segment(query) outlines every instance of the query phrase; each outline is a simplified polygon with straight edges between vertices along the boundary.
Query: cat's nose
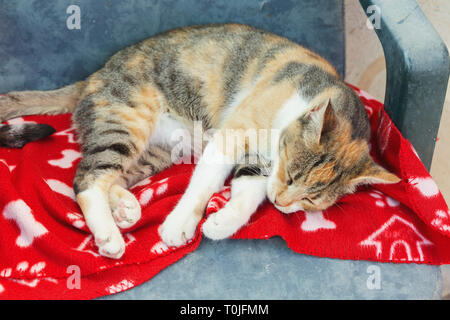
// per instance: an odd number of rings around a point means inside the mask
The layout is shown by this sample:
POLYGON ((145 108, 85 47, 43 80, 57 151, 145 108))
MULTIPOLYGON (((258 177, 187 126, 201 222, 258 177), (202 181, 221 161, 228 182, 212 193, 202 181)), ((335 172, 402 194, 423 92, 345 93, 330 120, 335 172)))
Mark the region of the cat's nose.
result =
POLYGON ((288 203, 283 203, 283 202, 278 199, 280 198, 275 198, 275 201, 274 201, 276 205, 282 207, 286 207, 292 204, 292 201, 288 203))
POLYGON ((279 202, 277 198, 276 197, 274 203, 279 206, 282 206, 279 202))

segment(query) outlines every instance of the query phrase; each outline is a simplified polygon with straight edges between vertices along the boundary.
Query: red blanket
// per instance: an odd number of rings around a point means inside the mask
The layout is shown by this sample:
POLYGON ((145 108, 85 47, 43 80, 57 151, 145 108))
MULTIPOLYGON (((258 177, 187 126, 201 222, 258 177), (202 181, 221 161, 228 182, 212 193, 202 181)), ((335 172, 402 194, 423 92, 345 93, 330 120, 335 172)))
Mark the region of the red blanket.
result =
MULTIPOLYGON (((200 230, 193 241, 178 249, 167 248, 161 241, 157 229, 182 195, 193 169, 193 165, 176 165, 134 186, 132 190, 142 205, 142 219, 134 226, 125 232, 126 252, 120 260, 107 259, 99 255, 75 199, 72 184, 76 166, 81 156, 70 121, 70 114, 55 116, 27 116, 9 122, 31 121, 51 124, 58 132, 43 140, 28 144, 22 149, 0 149, 0 293, 0 299, 85 299, 116 293, 133 287, 147 280, 197 247, 202 238, 200 230)), ((282 214, 267 202, 262 205, 247 225, 235 235, 234 239, 251 238, 265 239, 280 235, 294 252, 332 258, 403 263, 450 264, 450 212, 438 188, 418 158, 411 144, 401 136, 384 111, 382 104, 355 88, 365 105, 372 127, 371 151, 375 160, 401 177, 402 182, 395 185, 378 185, 361 187, 355 194, 346 196, 330 209, 316 213, 299 212, 289 215, 282 214)), ((229 187, 225 188, 210 199, 206 214, 214 213, 225 204, 229 196, 229 187)))

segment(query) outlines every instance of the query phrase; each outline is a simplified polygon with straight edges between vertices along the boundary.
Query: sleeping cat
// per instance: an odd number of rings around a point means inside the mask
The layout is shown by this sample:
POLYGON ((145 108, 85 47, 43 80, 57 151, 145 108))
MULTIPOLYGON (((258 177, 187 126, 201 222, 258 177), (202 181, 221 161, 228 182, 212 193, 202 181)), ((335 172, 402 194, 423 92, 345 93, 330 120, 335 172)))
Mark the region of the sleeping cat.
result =
MULTIPOLYGON (((193 238, 211 195, 220 190, 230 173, 235 174, 231 184, 231 199, 222 210, 209 216, 201 231, 210 239, 222 239, 230 236, 247 223, 251 215, 267 197, 277 209, 286 214, 300 210, 319 211, 333 205, 342 195, 353 192, 357 185, 365 183, 396 183, 400 179, 374 163, 369 154, 369 122, 361 101, 342 81, 333 67, 325 59, 289 40, 246 25, 226 24, 195 26, 177 29, 153 37, 119 51, 99 70, 85 80, 58 90, 12 92, 0 98, 0 121, 23 115, 73 113, 72 119, 84 154, 75 174, 74 187, 78 203, 102 256, 119 259, 125 251, 125 244, 119 228, 129 228, 140 219, 141 209, 138 200, 126 189, 137 182, 170 166, 173 160, 170 152, 175 143, 171 138, 172 131, 180 128, 192 131, 194 122, 200 121, 205 130, 215 128, 216 132, 208 142, 197 164, 185 193, 159 229, 162 240, 169 246, 180 246, 193 238), (272 131, 276 138, 256 146, 246 143, 240 147, 233 144, 233 140, 223 138, 227 129, 242 132, 247 129, 272 131), (257 159, 236 163, 233 159, 257 159)), ((45 125, 30 124, 22 127, 6 126, 0 129, 0 145, 15 147, 53 132, 45 125)))

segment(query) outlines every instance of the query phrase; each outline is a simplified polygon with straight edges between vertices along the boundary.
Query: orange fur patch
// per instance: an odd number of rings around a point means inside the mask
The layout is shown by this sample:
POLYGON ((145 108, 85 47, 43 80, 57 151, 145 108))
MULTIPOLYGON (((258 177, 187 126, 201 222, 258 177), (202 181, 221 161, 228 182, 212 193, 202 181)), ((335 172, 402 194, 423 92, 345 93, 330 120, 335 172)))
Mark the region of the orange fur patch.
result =
POLYGON ((146 62, 146 56, 140 52, 135 54, 126 62, 126 68, 129 69, 133 69, 140 66, 145 60, 146 62))

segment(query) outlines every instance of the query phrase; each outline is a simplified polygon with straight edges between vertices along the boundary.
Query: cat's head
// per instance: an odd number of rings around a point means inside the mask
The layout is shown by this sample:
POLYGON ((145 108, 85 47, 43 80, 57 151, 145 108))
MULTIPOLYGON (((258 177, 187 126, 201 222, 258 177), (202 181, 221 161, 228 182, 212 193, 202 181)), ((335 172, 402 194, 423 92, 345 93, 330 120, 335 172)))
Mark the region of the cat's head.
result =
MULTIPOLYGON (((269 178, 267 194, 270 201, 283 213, 291 213, 299 210, 312 211, 323 210, 331 206, 343 195, 354 192, 357 185, 371 183, 398 183, 400 179, 375 163, 369 154, 369 148, 367 138, 358 138, 352 137, 352 124, 344 117, 336 113, 329 99, 303 115, 284 129, 280 137, 278 158, 275 162, 269 178)), ((368 130, 367 118, 364 118, 363 123, 368 130)))

